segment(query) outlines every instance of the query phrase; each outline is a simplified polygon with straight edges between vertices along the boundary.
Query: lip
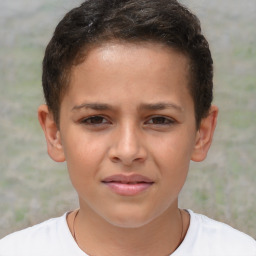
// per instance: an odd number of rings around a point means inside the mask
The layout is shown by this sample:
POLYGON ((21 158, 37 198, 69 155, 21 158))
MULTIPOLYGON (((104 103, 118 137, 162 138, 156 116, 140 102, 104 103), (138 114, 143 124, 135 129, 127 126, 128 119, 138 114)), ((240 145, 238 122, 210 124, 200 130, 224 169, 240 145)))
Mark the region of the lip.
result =
POLYGON ((140 175, 136 174, 130 175, 116 174, 118 175, 113 175, 105 178, 102 181, 109 189, 115 193, 116 193, 123 196, 134 196, 141 193, 151 187, 154 183, 154 181, 147 177, 140 175))

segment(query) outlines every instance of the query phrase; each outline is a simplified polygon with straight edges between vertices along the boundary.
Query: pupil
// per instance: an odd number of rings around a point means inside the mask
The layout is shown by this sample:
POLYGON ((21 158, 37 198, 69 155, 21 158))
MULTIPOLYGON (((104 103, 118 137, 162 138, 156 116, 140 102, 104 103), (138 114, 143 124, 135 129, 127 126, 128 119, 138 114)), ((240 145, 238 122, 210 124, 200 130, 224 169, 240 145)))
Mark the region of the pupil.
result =
POLYGON ((158 117, 153 119, 153 123, 158 124, 164 123, 165 122, 165 118, 163 117, 158 117))
POLYGON ((91 119, 91 123, 97 124, 102 123, 103 118, 101 117, 94 117, 91 119))

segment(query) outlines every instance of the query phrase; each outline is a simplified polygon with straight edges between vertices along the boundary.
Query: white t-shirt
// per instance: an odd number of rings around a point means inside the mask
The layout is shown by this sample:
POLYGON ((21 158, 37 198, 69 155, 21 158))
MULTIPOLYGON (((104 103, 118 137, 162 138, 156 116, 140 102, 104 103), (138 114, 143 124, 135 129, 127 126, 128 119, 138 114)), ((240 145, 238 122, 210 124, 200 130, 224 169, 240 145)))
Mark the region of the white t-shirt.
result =
MULTIPOLYGON (((243 233, 234 229, 227 225, 213 220, 203 215, 193 213, 191 210, 187 210, 191 215, 189 228, 185 238, 181 244, 171 256, 256 256, 256 242, 254 239, 243 233)), ((74 240, 67 224, 65 213, 62 217, 51 219, 35 226, 11 234, 0 240, 0 256, 87 256, 78 246, 74 240)))

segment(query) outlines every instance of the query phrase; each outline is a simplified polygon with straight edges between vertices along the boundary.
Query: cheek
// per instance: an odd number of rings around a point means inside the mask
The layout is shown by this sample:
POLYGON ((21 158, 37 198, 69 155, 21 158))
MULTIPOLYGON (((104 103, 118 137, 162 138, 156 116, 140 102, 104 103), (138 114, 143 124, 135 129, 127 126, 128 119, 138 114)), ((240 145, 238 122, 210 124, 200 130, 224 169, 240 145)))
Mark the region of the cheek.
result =
POLYGON ((193 135, 184 132, 182 133, 171 133, 167 136, 156 143, 157 142, 151 143, 155 147, 152 147, 152 151, 151 155, 154 157, 154 161, 158 167, 160 176, 165 188, 171 189, 175 193, 180 191, 184 184, 186 179, 189 167, 191 155, 193 150, 193 142, 191 139, 193 135))
POLYGON ((88 182, 89 183, 92 178, 96 178, 99 169, 105 155, 104 143, 100 142, 99 139, 95 138, 92 136, 86 136, 81 134, 80 136, 73 136, 73 138, 67 138, 64 142, 64 150, 68 169, 71 180, 74 186, 81 185, 81 186, 88 182))
POLYGON ((170 167, 170 169, 176 168, 183 169, 183 167, 187 167, 190 160, 194 145, 192 138, 193 138, 193 135, 188 133, 184 131, 185 132, 174 132, 167 135, 161 138, 154 139, 149 143, 154 147, 151 147, 152 155, 154 155, 154 160, 160 164, 166 165, 170 167))

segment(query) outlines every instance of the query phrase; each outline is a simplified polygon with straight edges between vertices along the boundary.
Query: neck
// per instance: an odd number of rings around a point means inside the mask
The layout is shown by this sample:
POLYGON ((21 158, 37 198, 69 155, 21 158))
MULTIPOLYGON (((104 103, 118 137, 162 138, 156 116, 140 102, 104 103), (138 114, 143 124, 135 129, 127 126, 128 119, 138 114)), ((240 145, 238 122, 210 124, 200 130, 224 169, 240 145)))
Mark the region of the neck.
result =
MULTIPOLYGON (((125 228, 116 226, 103 219, 86 207, 81 206, 81 208, 74 222, 75 233, 78 245, 81 249, 90 255, 101 255, 105 256, 112 255, 135 255, 167 255, 172 253, 179 245, 185 235, 188 225, 183 212, 183 220, 181 217, 179 210, 177 206, 167 210, 162 215, 150 222, 140 227, 132 228, 125 228)), ((73 226, 70 222, 70 228, 73 235, 73 226)), ((71 220, 75 218, 73 213, 73 218, 71 215, 71 220)))

